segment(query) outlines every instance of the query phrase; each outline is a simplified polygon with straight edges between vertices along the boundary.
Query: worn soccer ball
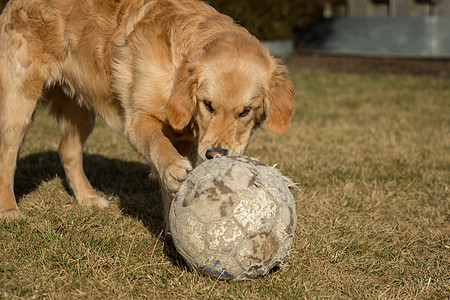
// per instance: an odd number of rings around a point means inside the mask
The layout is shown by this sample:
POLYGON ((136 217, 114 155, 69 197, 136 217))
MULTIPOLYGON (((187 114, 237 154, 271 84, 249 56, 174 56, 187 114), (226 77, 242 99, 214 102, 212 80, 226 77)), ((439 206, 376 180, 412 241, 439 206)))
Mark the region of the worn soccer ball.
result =
POLYGON ((296 216, 295 201, 290 191, 294 184, 280 173, 276 168, 268 166, 253 158, 247 157, 219 157, 204 162, 192 171, 175 196, 170 209, 170 230, 176 249, 190 265, 205 273, 223 278, 238 280, 250 279, 267 274, 272 268, 283 265, 283 260, 289 253, 293 240, 297 220, 296 216))

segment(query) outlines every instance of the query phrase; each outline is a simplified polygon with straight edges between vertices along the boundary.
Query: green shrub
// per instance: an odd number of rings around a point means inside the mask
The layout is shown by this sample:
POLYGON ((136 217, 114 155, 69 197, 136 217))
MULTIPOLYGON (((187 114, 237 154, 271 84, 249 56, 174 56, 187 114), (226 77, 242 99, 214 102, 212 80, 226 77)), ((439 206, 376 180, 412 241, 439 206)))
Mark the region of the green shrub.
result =
POLYGON ((229 15, 238 23, 245 27, 253 34, 260 39, 280 39, 292 37, 294 30, 299 30, 308 27, 319 19, 322 14, 322 1, 300 0, 208 0, 204 0, 220 12, 229 15))
MULTIPOLYGON (((204 0, 219 11, 232 17, 238 23, 245 27, 253 34, 260 39, 280 39, 292 37, 293 31, 302 29, 308 27, 319 19, 322 14, 322 0, 260 0, 204 0)), ((0 13, 8 1, 9 0, 0 0, 0 13)))
POLYGON ((6 5, 6 3, 9 1, 7 0, 0 0, 0 13, 1 13, 6 5))

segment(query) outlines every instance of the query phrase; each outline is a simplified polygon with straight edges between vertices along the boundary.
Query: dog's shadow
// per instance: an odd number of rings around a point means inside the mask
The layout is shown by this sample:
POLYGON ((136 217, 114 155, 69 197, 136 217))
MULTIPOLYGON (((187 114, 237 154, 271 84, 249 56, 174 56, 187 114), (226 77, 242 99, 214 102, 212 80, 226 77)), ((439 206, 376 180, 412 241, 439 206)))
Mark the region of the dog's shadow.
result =
MULTIPOLYGON (((90 154, 85 154, 83 161, 86 175, 94 188, 108 196, 116 196, 119 200, 119 204, 120 208, 125 215, 131 216, 141 220, 151 233, 159 237, 164 227, 164 223, 162 215, 162 203, 158 181, 150 177, 151 171, 151 166, 138 162, 133 162, 114 159, 110 159, 100 155, 90 154)), ((41 153, 33 154, 20 158, 17 163, 17 170, 15 174, 15 192, 18 202, 24 196, 37 189, 42 182, 59 176, 63 181, 64 187, 68 193, 72 194, 68 187, 63 169, 57 152, 50 151, 41 153)))

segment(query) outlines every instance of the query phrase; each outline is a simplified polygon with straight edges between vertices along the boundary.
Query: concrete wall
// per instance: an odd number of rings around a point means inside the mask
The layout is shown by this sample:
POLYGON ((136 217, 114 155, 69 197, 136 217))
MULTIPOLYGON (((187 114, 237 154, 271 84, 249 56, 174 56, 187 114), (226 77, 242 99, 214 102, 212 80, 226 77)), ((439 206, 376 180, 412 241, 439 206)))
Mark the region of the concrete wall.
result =
POLYGON ((309 32, 303 34, 300 39, 302 45, 316 53, 377 56, 450 58, 450 17, 398 17, 394 18, 388 17, 344 17, 340 18, 330 18, 319 24, 309 32))
POLYGON ((324 14, 329 17, 334 16, 388 16, 392 17, 415 16, 450 16, 450 0, 324 0, 325 13, 324 14))

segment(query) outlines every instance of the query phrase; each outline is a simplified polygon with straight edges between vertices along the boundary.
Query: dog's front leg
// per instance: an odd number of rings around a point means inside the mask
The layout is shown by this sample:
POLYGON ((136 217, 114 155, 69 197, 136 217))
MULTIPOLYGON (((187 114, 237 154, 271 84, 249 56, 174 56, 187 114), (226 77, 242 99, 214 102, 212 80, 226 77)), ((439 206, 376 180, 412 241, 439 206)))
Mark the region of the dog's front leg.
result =
POLYGON ((181 183, 185 180, 187 175, 192 169, 192 165, 190 161, 179 153, 164 132, 164 128, 163 123, 159 120, 150 116, 140 115, 135 117, 127 123, 126 133, 131 143, 141 155, 142 155, 154 165, 159 175, 162 186, 168 193, 178 191, 181 183))

